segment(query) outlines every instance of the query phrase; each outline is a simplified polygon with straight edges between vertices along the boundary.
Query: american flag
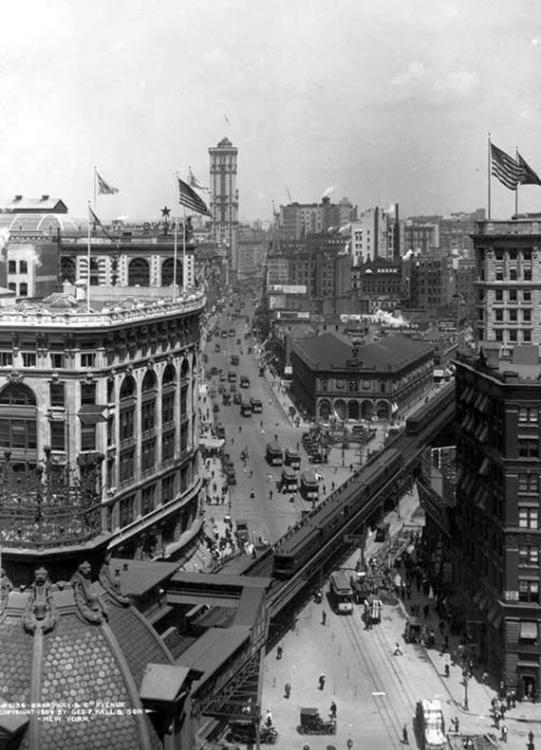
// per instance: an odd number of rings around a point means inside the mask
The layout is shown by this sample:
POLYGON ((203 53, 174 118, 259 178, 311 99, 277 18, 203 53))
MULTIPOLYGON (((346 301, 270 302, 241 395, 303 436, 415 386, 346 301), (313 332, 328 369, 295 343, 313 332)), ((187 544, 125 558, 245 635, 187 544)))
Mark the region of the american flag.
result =
POLYGON ((208 208, 204 202, 191 187, 179 178, 178 177, 179 199, 179 204, 194 212, 205 215, 209 215, 208 208))
POLYGON ((115 194, 119 192, 117 188, 110 185, 101 177, 96 170, 96 176, 98 184, 98 194, 115 194))
POLYGON ((521 179, 523 175, 522 167, 517 162, 517 161, 503 151, 490 143, 491 149, 491 173, 506 187, 511 190, 516 190, 517 186, 521 183, 521 179))

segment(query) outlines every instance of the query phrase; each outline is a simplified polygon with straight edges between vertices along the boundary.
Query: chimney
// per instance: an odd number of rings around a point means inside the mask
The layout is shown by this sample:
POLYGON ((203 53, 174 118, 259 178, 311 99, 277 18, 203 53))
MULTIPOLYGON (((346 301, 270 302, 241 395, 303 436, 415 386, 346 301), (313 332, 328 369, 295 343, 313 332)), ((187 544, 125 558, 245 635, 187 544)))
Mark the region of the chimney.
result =
POLYGON ((43 201, 41 202, 49 200, 50 196, 51 195, 46 194, 42 194, 41 199, 39 200, 43 201))
POLYGON ((23 196, 20 194, 16 194, 14 198, 14 202, 18 202, 22 200, 23 196))

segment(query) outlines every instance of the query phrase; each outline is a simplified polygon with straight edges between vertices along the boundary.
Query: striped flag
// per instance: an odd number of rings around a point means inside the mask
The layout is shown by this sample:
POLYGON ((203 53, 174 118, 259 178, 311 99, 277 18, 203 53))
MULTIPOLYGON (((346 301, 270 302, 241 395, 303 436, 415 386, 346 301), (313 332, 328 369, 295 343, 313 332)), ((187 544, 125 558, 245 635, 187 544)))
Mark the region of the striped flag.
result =
POLYGON ((535 172, 527 163, 519 153, 517 150, 517 161, 521 171, 521 176, 519 182, 521 184, 530 184, 541 185, 541 180, 535 172))
POLYGON ((491 174, 497 178, 504 186, 511 190, 516 190, 517 186, 521 183, 522 169, 515 159, 511 157, 503 151, 490 143, 491 151, 491 174))
POLYGON ((103 225, 100 220, 92 209, 89 204, 88 208, 89 212, 89 223, 92 223, 94 230, 98 227, 100 228, 108 239, 113 240, 113 238, 106 229, 103 225))
POLYGON ((205 215, 209 215, 208 208, 204 202, 191 187, 179 178, 178 177, 179 199, 179 204, 194 212, 205 215))
POLYGON ((117 188, 110 185, 101 177, 96 170, 96 176, 98 184, 98 194, 115 194, 119 192, 117 188))

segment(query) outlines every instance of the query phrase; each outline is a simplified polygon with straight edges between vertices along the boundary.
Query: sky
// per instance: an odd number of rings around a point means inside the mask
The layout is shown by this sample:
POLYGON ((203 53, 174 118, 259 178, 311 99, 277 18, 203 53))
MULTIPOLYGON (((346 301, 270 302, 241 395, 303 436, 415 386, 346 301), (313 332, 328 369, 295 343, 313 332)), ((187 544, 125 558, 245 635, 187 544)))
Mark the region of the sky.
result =
MULTIPOLYGON (((102 219, 155 220, 164 204, 176 211, 176 173, 185 179, 189 166, 201 183, 208 184, 209 148, 227 136, 238 149, 239 214, 241 221, 272 218, 272 205, 318 202, 327 189, 334 203, 346 196, 361 209, 399 202, 401 217, 488 207, 488 138, 511 155, 517 146, 529 165, 541 174, 541 2, 535 0, 283 0, 29 0, 3 8, 5 27, 0 55, 0 173, 3 201, 18 193, 31 198, 45 193, 63 198, 73 216, 85 217, 87 202, 93 198, 93 167, 120 193, 98 198, 97 213, 102 219)), ((492 218, 508 218, 514 210, 514 194, 492 180, 492 218)), ((541 186, 523 186, 519 193, 519 211, 541 210, 541 186)))

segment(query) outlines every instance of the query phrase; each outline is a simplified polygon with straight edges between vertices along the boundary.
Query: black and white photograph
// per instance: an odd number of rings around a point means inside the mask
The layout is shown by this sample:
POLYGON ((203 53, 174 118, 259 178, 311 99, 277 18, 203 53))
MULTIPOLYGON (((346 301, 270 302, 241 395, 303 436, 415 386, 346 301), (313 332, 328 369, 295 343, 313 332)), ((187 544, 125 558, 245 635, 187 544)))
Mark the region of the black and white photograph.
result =
POLYGON ((541 3, 534 0, 54 0, 4 4, 0 73, 0 750, 258 750, 272 744, 278 750, 541 750, 541 3))

